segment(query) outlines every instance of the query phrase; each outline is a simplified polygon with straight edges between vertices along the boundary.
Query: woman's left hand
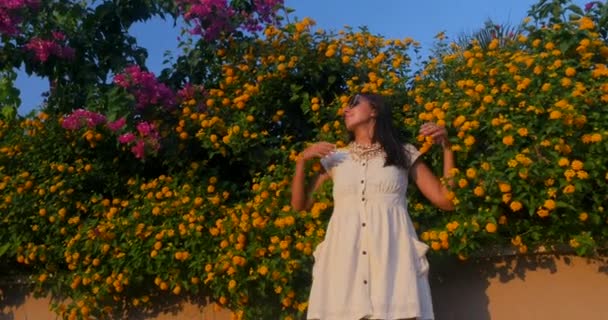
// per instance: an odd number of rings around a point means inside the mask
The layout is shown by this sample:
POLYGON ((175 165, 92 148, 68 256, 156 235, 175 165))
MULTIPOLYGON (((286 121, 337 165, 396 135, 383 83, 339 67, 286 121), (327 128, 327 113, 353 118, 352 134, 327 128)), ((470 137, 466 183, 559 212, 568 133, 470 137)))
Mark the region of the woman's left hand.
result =
POLYGON ((448 134, 446 128, 430 122, 427 122, 422 125, 420 129, 419 134, 425 136, 429 136, 433 138, 433 142, 440 145, 445 148, 445 147, 449 146, 448 134))

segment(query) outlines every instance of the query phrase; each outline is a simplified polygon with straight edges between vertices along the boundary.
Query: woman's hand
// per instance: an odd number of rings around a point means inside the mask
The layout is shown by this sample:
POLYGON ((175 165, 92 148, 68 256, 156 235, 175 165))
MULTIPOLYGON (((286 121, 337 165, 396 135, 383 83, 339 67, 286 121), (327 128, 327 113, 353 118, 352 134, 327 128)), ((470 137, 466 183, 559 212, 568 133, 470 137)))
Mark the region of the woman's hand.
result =
POLYGON ((422 125, 420 129, 419 134, 432 137, 434 143, 441 145, 444 148, 449 146, 448 134, 446 128, 438 125, 434 123, 427 122, 422 125))
POLYGON ((309 146, 303 151, 302 151, 300 155, 300 159, 306 161, 316 157, 320 158, 324 157, 336 149, 334 144, 327 142, 323 141, 319 142, 313 144, 309 146))
POLYGON ((294 209, 298 211, 311 209, 313 202, 312 193, 325 181, 329 178, 327 171, 317 176, 307 188, 306 181, 305 167, 306 161, 316 157, 320 158, 324 157, 336 149, 334 144, 322 141, 312 144, 303 150, 299 155, 296 164, 296 169, 292 180, 291 197, 291 204, 294 209))

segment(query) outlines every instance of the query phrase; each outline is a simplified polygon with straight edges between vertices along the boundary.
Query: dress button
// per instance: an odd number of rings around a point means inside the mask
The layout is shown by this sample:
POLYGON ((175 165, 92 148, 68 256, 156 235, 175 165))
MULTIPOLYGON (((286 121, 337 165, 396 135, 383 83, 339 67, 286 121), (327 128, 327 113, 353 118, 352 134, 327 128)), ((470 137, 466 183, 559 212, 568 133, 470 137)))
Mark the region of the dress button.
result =
POLYGON ((363 224, 362 222, 362 227, 365 227, 366 225, 365 221, 363 224))
POLYGON ((361 180, 361 184, 365 183, 364 182, 364 180, 361 180))
POLYGON ((368 283, 367 280, 364 280, 363 283, 366 284, 368 283))
POLYGON ((365 255, 366 255, 366 251, 363 251, 362 254, 365 255))
POLYGON ((362 202, 366 201, 365 200, 365 198, 362 198, 362 202))

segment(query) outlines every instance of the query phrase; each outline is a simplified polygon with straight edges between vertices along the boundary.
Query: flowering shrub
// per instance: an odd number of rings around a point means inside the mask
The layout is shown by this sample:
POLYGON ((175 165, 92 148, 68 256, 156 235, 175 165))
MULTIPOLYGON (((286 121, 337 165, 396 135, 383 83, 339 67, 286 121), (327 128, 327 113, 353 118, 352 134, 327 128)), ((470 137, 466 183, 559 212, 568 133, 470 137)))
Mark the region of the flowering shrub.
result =
POLYGON ((606 85, 608 48, 592 16, 583 16, 571 21, 556 21, 540 29, 527 21, 523 26, 526 32, 502 45, 494 38, 484 50, 478 42, 471 43, 469 48, 459 48, 432 61, 416 79, 410 95, 418 108, 419 120, 440 122, 451 128, 456 138, 453 148, 457 153, 460 170, 454 172, 456 187, 451 195, 457 204, 457 214, 449 217, 433 214, 434 210, 422 203, 413 206, 421 216, 445 222, 443 226, 427 229, 420 235, 437 250, 446 249, 462 255, 473 254, 484 243, 512 245, 523 254, 531 247, 567 244, 581 254, 589 254, 606 246, 606 225, 608 221, 605 211, 608 167, 601 157, 608 150, 606 125, 602 107, 608 102, 608 89, 606 85), (437 73, 448 76, 437 82, 437 73))
POLYGON ((186 21, 194 24, 190 32, 194 34, 203 36, 207 40, 212 40, 216 39, 223 33, 230 34, 239 29, 247 31, 260 31, 264 25, 276 23, 276 12, 283 4, 284 0, 267 0, 233 1, 230 3, 226 0, 176 0, 186 21), (247 7, 254 8, 254 10, 247 10, 247 7))
POLYGON ((175 100, 174 93, 164 84, 159 82, 152 72, 142 71, 138 65, 127 67, 124 71, 124 73, 119 74, 114 77, 114 83, 120 87, 127 89, 127 91, 135 97, 136 103, 136 108, 140 110, 144 109, 149 106, 161 106, 165 108, 173 108, 175 105, 175 100))
POLYGON ((29 9, 36 9, 39 5, 39 0, 7 0, 0 4, 0 35, 4 34, 10 36, 15 35, 19 33, 19 26, 23 19, 21 15, 22 12, 29 9))
POLYGON ((74 49, 68 46, 62 45, 57 42, 65 42, 66 39, 64 34, 59 32, 53 32, 53 40, 45 40, 37 37, 33 38, 25 45, 25 49, 33 52, 36 60, 43 63, 47 61, 49 57, 54 56, 61 59, 67 59, 69 60, 74 58, 75 53, 74 49))
MULTIPOLYGON (((0 213, 2 225, 0 258, 14 260, 31 275, 39 290, 70 298, 53 306, 63 318, 110 318, 131 308, 150 308, 154 300, 165 295, 208 294, 221 306, 233 310, 236 318, 259 319, 296 319, 306 311, 313 251, 322 238, 332 207, 330 182, 321 188, 310 211, 295 212, 289 205, 289 186, 296 156, 310 141, 327 140, 344 147, 348 135, 340 119, 352 93, 373 92, 387 95, 395 108, 395 122, 425 154, 425 159, 436 169, 442 168, 430 142, 415 135, 421 123, 433 120, 449 129, 459 169, 450 173, 456 183, 450 195, 458 209, 453 213, 438 212, 413 188, 409 192, 410 210, 421 238, 431 246, 433 254, 447 253, 467 258, 495 245, 525 252, 539 246, 567 245, 581 254, 591 254, 606 245, 608 167, 601 158, 608 151, 605 115, 600 107, 608 101, 605 60, 608 53, 594 5, 576 20, 547 23, 542 28, 526 22, 524 33, 482 44, 474 41, 464 48, 451 43, 451 51, 431 59, 417 74, 412 72, 410 54, 420 49, 413 39, 386 39, 363 30, 348 29, 334 33, 313 29, 314 21, 307 19, 283 26, 269 25, 261 35, 229 35, 183 59, 168 78, 171 87, 136 65, 117 75, 114 89, 74 111, 63 113, 42 112, 22 119, 4 118, 0 123, 0 213), (180 79, 180 75, 196 69, 196 73, 180 79)), ((318 162, 310 162, 310 177, 322 169, 318 162)))

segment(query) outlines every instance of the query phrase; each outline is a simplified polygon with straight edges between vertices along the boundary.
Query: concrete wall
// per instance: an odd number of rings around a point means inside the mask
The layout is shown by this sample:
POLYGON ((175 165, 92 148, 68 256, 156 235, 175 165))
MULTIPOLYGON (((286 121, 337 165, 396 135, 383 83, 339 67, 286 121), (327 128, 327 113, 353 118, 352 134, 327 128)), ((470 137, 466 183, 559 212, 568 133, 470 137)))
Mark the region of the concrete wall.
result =
MULTIPOLYGON (((591 260, 570 255, 529 255, 479 259, 462 262, 449 258, 435 258, 431 260, 431 282, 437 320, 525 320, 608 319, 608 258, 591 260)), ((198 319, 213 320, 230 320, 232 315, 226 310, 222 310, 209 304, 206 298, 172 298, 155 304, 156 308, 145 313, 130 313, 127 318, 138 320, 198 319)), ((49 298, 34 298, 22 285, 0 284, 0 320, 36 320, 57 319, 56 315, 48 311, 49 298)))

